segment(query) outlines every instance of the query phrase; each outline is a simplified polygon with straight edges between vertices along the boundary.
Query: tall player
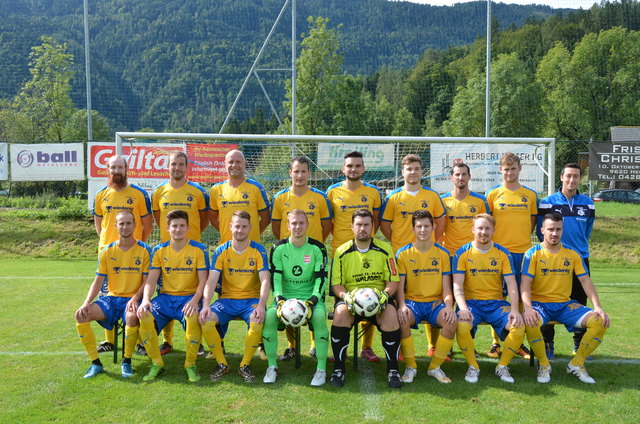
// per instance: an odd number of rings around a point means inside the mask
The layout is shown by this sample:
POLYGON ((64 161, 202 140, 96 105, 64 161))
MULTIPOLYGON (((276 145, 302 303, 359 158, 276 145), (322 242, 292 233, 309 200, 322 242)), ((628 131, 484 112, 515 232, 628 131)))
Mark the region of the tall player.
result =
POLYGON ((149 246, 133 237, 136 223, 133 214, 127 210, 122 210, 115 215, 115 225, 119 238, 101 251, 95 277, 84 302, 75 314, 77 331, 92 363, 83 378, 92 378, 104 371, 96 346, 95 336, 90 324, 91 321, 96 321, 106 329, 111 330, 120 318, 125 322, 125 349, 121 369, 122 376, 127 378, 132 376, 131 358, 138 336, 139 326, 136 311, 142 294, 143 280, 148 273, 150 260, 150 250, 149 246), (91 303, 98 294, 104 282, 108 284, 108 294, 91 303))
POLYGON ((595 384, 595 380, 588 374, 584 366, 585 359, 601 344, 605 333, 610 324, 609 318, 601 306, 597 292, 589 276, 584 263, 578 252, 563 245, 561 241, 563 230, 563 219, 560 213, 551 213, 544 216, 541 229, 543 241, 526 252, 523 263, 522 292, 522 299, 524 306, 524 317, 527 328, 527 336, 535 353, 539 358, 541 364, 548 363, 542 341, 540 326, 554 320, 564 324, 568 331, 574 331, 576 327, 587 329, 575 355, 567 365, 567 373, 575 375, 583 383, 595 384), (573 275, 577 277, 594 308, 593 310, 570 298, 573 275))
MULTIPOLYGON (((155 188, 151 197, 153 214, 156 223, 160 230, 160 243, 168 242, 170 238, 166 224, 166 217, 169 212, 177 209, 186 211, 189 216, 189 230, 187 237, 191 240, 201 242, 201 234, 209 223, 207 215, 208 205, 208 194, 200 185, 187 179, 188 163, 188 157, 183 151, 171 153, 169 160, 169 180, 155 188)), ((160 353, 164 355, 172 351, 173 329, 173 320, 163 330, 163 342, 160 346, 160 353)))
POLYGON ((156 246, 153 250, 150 271, 144 287, 144 296, 137 313, 140 320, 140 334, 148 355, 153 360, 149 372, 142 380, 151 381, 164 372, 164 363, 159 351, 157 334, 168 322, 175 320, 180 321, 185 329, 185 346, 186 356, 184 365, 188 381, 195 382, 200 380, 196 365, 198 349, 202 335, 198 317, 198 311, 208 273, 208 258, 206 246, 187 237, 189 230, 189 214, 182 210, 173 210, 167 214, 167 224, 170 240, 156 246), (152 299, 159 277, 163 278, 159 295, 152 299))

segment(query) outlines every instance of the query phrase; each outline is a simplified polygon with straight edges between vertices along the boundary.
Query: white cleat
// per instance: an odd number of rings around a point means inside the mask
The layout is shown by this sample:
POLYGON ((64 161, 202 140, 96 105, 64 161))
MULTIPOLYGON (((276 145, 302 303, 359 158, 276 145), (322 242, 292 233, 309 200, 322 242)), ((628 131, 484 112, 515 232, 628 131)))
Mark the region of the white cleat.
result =
POLYGON ((275 383, 277 378, 277 367, 273 366, 271 366, 267 368, 263 381, 264 383, 269 384, 275 383))
POLYGON ((551 379, 550 376, 552 369, 550 365, 546 365, 548 366, 538 366, 537 381, 539 383, 549 383, 551 379))
POLYGON ((442 371, 440 367, 437 368, 428 370, 428 375, 433 377, 438 381, 441 383, 451 383, 451 379, 447 377, 445 373, 442 371))
POLYGON ((495 370, 495 374, 501 379, 501 381, 508 383, 514 383, 515 381, 514 379, 510 374, 508 366, 498 365, 495 370))
POLYGON ((467 371, 465 375, 465 380, 469 383, 477 383, 479 378, 480 370, 474 367, 475 366, 470 366, 467 371))
POLYGON ((311 386, 318 387, 324 385, 326 382, 326 372, 327 371, 318 369, 316 371, 310 384, 311 386))
POLYGON ((595 380, 590 376, 583 365, 579 365, 575 366, 570 361, 567 366, 567 373, 575 375, 581 382, 589 384, 595 384, 595 380))
POLYGON ((414 379, 417 375, 417 369, 413 368, 409 366, 406 366, 405 371, 402 377, 401 376, 401 381, 404 383, 412 383, 414 379))

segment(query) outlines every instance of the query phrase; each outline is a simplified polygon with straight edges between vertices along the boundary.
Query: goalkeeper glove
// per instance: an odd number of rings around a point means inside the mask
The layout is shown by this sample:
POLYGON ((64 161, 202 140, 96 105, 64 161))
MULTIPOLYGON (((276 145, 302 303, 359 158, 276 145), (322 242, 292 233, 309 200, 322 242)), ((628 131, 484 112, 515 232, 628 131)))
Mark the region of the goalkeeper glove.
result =
POLYGON ((318 298, 314 295, 309 298, 305 301, 305 305, 306 305, 308 309, 307 318, 309 320, 311 319, 313 312, 313 310, 318 302, 318 298))
POLYGON ((281 319, 282 313, 282 307, 286 301, 287 299, 283 296, 276 296, 274 300, 275 300, 277 306, 276 310, 276 314, 278 319, 281 319))
POLYGON ((352 313, 354 312, 354 301, 352 295, 352 293, 346 292, 343 295, 342 299, 345 303, 349 311, 352 313))
POLYGON ((379 299, 380 311, 383 311, 387 306, 389 298, 389 296, 388 292, 375 289, 376 294, 377 294, 379 299))

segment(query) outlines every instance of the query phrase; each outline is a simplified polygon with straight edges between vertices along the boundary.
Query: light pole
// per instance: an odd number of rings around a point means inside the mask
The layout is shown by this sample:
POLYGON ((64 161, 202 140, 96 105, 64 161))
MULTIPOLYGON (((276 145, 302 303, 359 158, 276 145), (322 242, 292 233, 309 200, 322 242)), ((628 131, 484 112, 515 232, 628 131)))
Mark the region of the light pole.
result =
POLYGON ((88 141, 92 141, 92 115, 91 92, 90 64, 89 43, 88 11, 88 0, 83 0, 84 10, 84 31, 85 53, 86 91, 87 115, 87 137, 88 141))
POLYGON ((485 107, 485 137, 490 137, 490 74, 491 52, 491 0, 487 0, 487 24, 486 47, 486 84, 485 107))

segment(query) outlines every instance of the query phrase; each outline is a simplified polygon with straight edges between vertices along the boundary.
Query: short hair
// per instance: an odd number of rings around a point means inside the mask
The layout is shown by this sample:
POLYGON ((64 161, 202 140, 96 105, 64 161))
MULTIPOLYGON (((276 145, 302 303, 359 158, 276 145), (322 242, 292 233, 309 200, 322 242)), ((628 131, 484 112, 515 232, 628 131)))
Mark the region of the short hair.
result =
POLYGON ((402 166, 406 165, 410 163, 418 162, 422 168, 423 162, 422 164, 422 159, 416 154, 408 154, 402 158, 401 164, 402 166))
POLYGON ((127 209, 121 209, 116 215, 116 220, 121 216, 129 214, 134 220, 134 224, 135 222, 135 217, 132 211, 131 211, 127 209))
POLYGON ((290 164, 290 169, 292 168, 294 163, 297 162, 300 164, 306 164, 309 170, 311 168, 309 158, 303 155, 302 155, 291 159, 290 164))
POLYGON ((451 168, 449 173, 451 174, 449 175, 453 175, 454 171, 455 168, 459 168, 463 167, 466 168, 468 174, 471 175, 469 166, 466 163, 462 162, 457 162, 459 163, 454 163, 451 168))
POLYGON ((557 212, 552 212, 545 214, 542 221, 543 223, 548 220, 550 220, 554 222, 562 222, 563 220, 563 218, 561 214, 557 212))
POLYGON ((352 223, 354 222, 357 217, 370 217, 373 223, 373 215, 371 211, 367 209, 358 209, 353 213, 352 218, 352 223))
POLYGON ((346 153, 343 158, 346 160, 348 158, 358 158, 363 159, 363 153, 362 153, 358 151, 353 151, 346 153))
POLYGON ((176 151, 170 154, 170 162, 171 160, 172 159, 180 158, 184 158, 186 164, 188 165, 189 163, 188 156, 182 151, 176 151))
POLYGON ((166 220, 167 218, 167 225, 169 225, 170 224, 172 220, 179 219, 184 219, 188 225, 189 223, 189 216, 187 212, 183 210, 176 209, 171 211, 167 214, 166 220))
POLYGON ((567 168, 577 169, 579 172, 581 177, 582 175, 582 170, 578 164, 576 163, 568 163, 564 165, 561 171, 561 175, 563 175, 565 171, 566 167, 567 168))
POLYGON ((426 210, 418 210, 413 213, 412 218, 412 226, 415 227, 416 223, 416 221, 423 219, 428 219, 433 227, 434 221, 434 220, 433 216, 430 211, 426 210))
POLYGON ((287 223, 288 221, 290 216, 294 216, 301 215, 305 217, 305 221, 308 222, 308 218, 306 212, 303 210, 298 208, 290 210, 287 214, 287 223))
POLYGON ((247 211, 241 210, 236 210, 232 215, 232 220, 234 216, 235 217, 245 219, 251 221, 251 216, 247 211))
POLYGON ((493 216, 486 213, 480 213, 473 217, 473 219, 474 225, 476 221, 480 219, 484 219, 491 223, 492 227, 494 227, 494 229, 496 224, 496 220, 493 216))
POLYGON ((519 166, 521 165, 521 162, 519 156, 511 152, 506 152, 501 156, 500 161, 500 166, 515 164, 519 166))

